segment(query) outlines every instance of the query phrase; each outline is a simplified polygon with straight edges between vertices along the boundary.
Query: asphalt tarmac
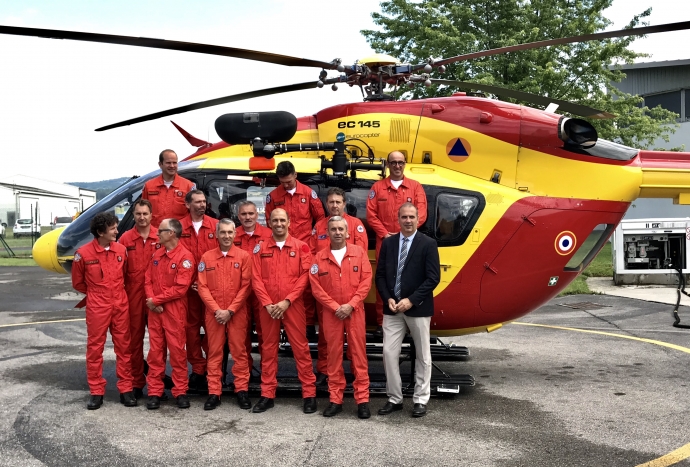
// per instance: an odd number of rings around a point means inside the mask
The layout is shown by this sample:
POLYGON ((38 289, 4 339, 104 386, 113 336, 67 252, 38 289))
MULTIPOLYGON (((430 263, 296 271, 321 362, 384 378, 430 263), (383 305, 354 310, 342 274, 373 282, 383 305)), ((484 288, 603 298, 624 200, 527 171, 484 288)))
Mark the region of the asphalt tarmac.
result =
MULTIPOLYGON (((690 385, 690 330, 673 329, 670 305, 602 295, 572 296, 555 299, 538 310, 496 332, 455 338, 453 342, 470 347, 471 356, 466 362, 441 362, 442 369, 451 373, 471 373, 478 384, 453 398, 432 398, 426 418, 411 419, 412 400, 406 398, 404 410, 384 417, 374 414, 386 397, 372 397, 372 419, 357 420, 355 402, 347 396, 343 412, 330 420, 319 415, 329 401, 319 396, 319 414, 303 415, 299 396, 278 396, 275 408, 258 415, 238 408, 233 397, 225 397, 219 409, 203 412, 204 396, 193 396, 191 410, 179 410, 169 401, 157 411, 147 411, 145 407, 125 408, 118 402, 112 345, 105 346, 105 375, 109 382, 104 407, 92 412, 84 408, 88 397, 84 358, 86 335, 83 312, 72 308, 78 300, 67 276, 58 276, 36 268, 0 267, 0 466, 209 466, 232 465, 255 466, 389 466, 394 465, 417 466, 690 466, 690 385), (563 306, 589 302, 582 309, 563 306)), ((281 371, 294 372, 294 363, 282 358, 281 371)), ((690 324, 690 308, 680 307, 681 320, 690 324)), ((381 372, 378 361, 371 368, 381 372)))

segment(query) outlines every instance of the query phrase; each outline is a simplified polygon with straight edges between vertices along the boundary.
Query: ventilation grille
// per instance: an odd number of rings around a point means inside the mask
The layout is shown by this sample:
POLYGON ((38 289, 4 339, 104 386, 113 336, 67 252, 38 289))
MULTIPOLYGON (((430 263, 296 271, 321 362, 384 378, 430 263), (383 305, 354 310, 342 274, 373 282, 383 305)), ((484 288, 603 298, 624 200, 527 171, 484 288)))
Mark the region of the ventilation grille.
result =
POLYGON ((410 134, 410 119, 399 119, 393 118, 390 123, 389 142, 404 143, 408 143, 410 134))

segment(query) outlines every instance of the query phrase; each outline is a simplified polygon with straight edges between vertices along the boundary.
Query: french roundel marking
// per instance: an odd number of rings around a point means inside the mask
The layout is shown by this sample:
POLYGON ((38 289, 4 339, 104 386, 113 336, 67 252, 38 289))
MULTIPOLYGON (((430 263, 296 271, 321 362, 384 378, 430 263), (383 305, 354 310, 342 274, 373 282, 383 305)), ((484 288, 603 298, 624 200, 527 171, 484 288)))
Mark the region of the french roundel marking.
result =
POLYGON ((559 234, 556 238, 555 243, 555 249, 558 254, 563 255, 568 255, 574 251, 577 242, 575 234, 569 231, 564 231, 559 234))

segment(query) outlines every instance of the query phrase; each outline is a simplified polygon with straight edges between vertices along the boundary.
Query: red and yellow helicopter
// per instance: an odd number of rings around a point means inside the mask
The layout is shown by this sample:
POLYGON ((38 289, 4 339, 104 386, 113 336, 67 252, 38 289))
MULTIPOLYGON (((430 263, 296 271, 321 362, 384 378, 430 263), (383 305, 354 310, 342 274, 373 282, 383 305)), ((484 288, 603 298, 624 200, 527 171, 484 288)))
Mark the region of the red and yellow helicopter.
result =
MULTIPOLYGON (((278 183, 271 169, 276 161, 289 159, 295 164, 301 181, 311 186, 322 199, 330 186, 341 186, 348 192, 348 209, 367 225, 365 204, 371 185, 385 175, 385 156, 392 150, 401 150, 407 159, 406 175, 424 184, 429 206, 427 222, 419 229, 439 242, 442 271, 441 282, 435 292, 436 311, 431 324, 434 335, 445 336, 491 331, 526 314, 551 299, 579 275, 606 242, 632 202, 638 197, 671 198, 682 204, 690 204, 690 153, 644 151, 598 139, 596 129, 587 121, 529 107, 458 93, 448 97, 396 102, 383 88, 436 83, 481 91, 547 106, 587 118, 610 118, 614 115, 577 104, 480 84, 430 78, 429 73, 453 62, 532 48, 617 37, 690 29, 690 21, 543 41, 413 64, 400 64, 392 57, 378 54, 347 66, 339 60, 325 62, 235 48, 153 39, 66 31, 0 26, 0 33, 129 45, 236 57, 289 66, 320 67, 319 80, 282 86, 205 101, 136 118, 98 129, 106 130, 210 106, 279 93, 342 84, 361 87, 365 102, 333 106, 299 119, 286 112, 228 114, 216 120, 216 130, 223 141, 215 144, 197 139, 178 127, 197 151, 180 164, 180 173, 206 192, 213 211, 233 215, 236 202, 249 197, 261 207, 266 194, 278 183)), ((42 237, 34 248, 34 258, 44 269, 68 273, 75 250, 90 239, 88 224, 94 213, 113 210, 121 219, 122 232, 134 225, 130 208, 147 180, 157 175, 156 171, 128 182, 85 212, 65 229, 42 237)), ((368 310, 370 324, 374 324, 373 308, 368 310)), ((373 291, 367 305, 373 307, 373 291)))

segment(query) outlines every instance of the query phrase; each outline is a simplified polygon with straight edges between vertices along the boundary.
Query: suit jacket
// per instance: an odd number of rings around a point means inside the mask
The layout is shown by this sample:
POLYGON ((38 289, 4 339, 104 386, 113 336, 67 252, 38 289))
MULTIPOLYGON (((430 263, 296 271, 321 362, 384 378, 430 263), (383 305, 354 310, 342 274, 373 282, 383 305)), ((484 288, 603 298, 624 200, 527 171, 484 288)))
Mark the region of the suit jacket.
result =
MULTIPOLYGON (((440 263, 437 242, 418 231, 408 249, 408 253, 404 268, 401 275, 401 298, 408 298, 414 306, 405 315, 416 317, 423 317, 432 316, 434 312, 433 292, 440 281, 440 263)), ((384 303, 383 310, 385 314, 393 314, 388 307, 388 298, 395 298, 394 292, 398 263, 400 239, 400 232, 383 240, 376 271, 376 285, 384 303)))

